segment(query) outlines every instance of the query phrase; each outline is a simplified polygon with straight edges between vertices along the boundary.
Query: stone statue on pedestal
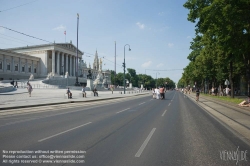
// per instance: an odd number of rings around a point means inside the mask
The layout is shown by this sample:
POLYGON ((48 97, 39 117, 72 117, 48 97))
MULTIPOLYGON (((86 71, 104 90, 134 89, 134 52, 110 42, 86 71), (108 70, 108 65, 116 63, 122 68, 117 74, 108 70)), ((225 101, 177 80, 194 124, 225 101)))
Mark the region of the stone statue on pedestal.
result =
POLYGON ((35 75, 31 74, 29 80, 34 80, 34 76, 35 75))
POLYGON ((101 85, 103 80, 103 76, 100 70, 99 72, 95 81, 94 80, 94 85, 101 85))

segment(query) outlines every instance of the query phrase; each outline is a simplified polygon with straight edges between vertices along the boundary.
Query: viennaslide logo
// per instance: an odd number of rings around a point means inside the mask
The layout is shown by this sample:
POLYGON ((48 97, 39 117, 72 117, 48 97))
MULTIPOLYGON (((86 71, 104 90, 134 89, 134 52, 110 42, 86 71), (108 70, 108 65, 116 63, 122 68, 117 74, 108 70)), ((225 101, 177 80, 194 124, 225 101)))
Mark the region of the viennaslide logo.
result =
POLYGON ((220 156, 221 160, 228 161, 235 161, 237 166, 238 162, 243 161, 247 161, 247 150, 243 151, 239 151, 239 145, 236 150, 228 151, 226 150, 220 151, 220 156))

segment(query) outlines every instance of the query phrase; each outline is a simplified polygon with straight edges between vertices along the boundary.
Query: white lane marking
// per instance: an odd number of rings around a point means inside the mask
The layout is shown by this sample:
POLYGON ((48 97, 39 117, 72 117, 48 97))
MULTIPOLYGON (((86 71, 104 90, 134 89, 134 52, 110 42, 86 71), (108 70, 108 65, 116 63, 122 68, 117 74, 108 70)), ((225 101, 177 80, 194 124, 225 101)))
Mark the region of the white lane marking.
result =
POLYGON ((121 111, 115 113, 117 114, 118 113, 120 113, 124 111, 131 109, 129 108, 125 109, 121 111))
POLYGON ((148 136, 145 141, 144 141, 142 145, 138 151, 135 155, 135 157, 140 157, 140 156, 148 143, 156 129, 157 128, 153 128, 148 136))
POLYGON ((45 138, 38 140, 38 142, 41 142, 46 140, 57 136, 65 133, 73 130, 84 126, 89 124, 93 122, 89 122, 87 123, 73 128, 59 133, 45 138))
POLYGON ((176 91, 172 99, 173 100, 176 94, 176 91))
POLYGON ((171 103, 170 102, 168 106, 170 106, 171 103))
POLYGON ((141 105, 145 103, 145 102, 141 103, 138 105, 141 105))
POLYGON ((166 109, 162 115, 163 116, 164 116, 167 110, 166 109))

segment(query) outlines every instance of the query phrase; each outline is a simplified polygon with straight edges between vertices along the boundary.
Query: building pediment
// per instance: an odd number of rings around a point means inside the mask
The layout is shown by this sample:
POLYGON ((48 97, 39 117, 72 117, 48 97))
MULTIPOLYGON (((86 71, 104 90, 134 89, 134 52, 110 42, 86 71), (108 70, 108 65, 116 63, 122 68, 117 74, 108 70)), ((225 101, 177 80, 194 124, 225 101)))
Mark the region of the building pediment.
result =
MULTIPOLYGON (((74 52, 76 52, 77 49, 73 44, 69 43, 61 43, 56 45, 59 46, 74 52)), ((83 55, 85 53, 81 52, 78 48, 78 53, 83 55)))
MULTIPOLYGON (((14 48, 6 49, 7 50, 15 51, 20 52, 28 52, 33 51, 31 52, 38 51, 53 50, 62 49, 67 50, 71 52, 75 53, 77 49, 72 43, 53 43, 55 44, 50 44, 38 45, 23 47, 14 48)), ((79 55, 83 55, 84 53, 78 49, 78 53, 79 55)))

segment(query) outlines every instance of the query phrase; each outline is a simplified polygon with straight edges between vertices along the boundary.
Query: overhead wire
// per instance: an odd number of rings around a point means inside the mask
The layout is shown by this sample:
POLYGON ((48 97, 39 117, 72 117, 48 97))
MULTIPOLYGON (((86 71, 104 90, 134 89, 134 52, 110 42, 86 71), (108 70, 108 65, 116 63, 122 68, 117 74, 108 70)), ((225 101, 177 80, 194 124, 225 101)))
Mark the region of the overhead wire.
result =
POLYGON ((34 44, 36 43, 33 43, 19 39, 18 39, 14 37, 10 36, 0 33, 0 35, 6 36, 14 39, 22 41, 27 43, 34 44))
POLYGON ((12 29, 2 26, 0 26, 1 27, 14 32, 27 36, 33 38, 40 40, 45 42, 52 43, 52 42, 38 38, 33 36, 29 35, 26 34, 12 29))
POLYGON ((30 2, 14 7, 8 9, 0 10, 0 13, 10 10, 16 8, 27 5, 28 4, 29 4, 39 0, 35 0, 30 2))

